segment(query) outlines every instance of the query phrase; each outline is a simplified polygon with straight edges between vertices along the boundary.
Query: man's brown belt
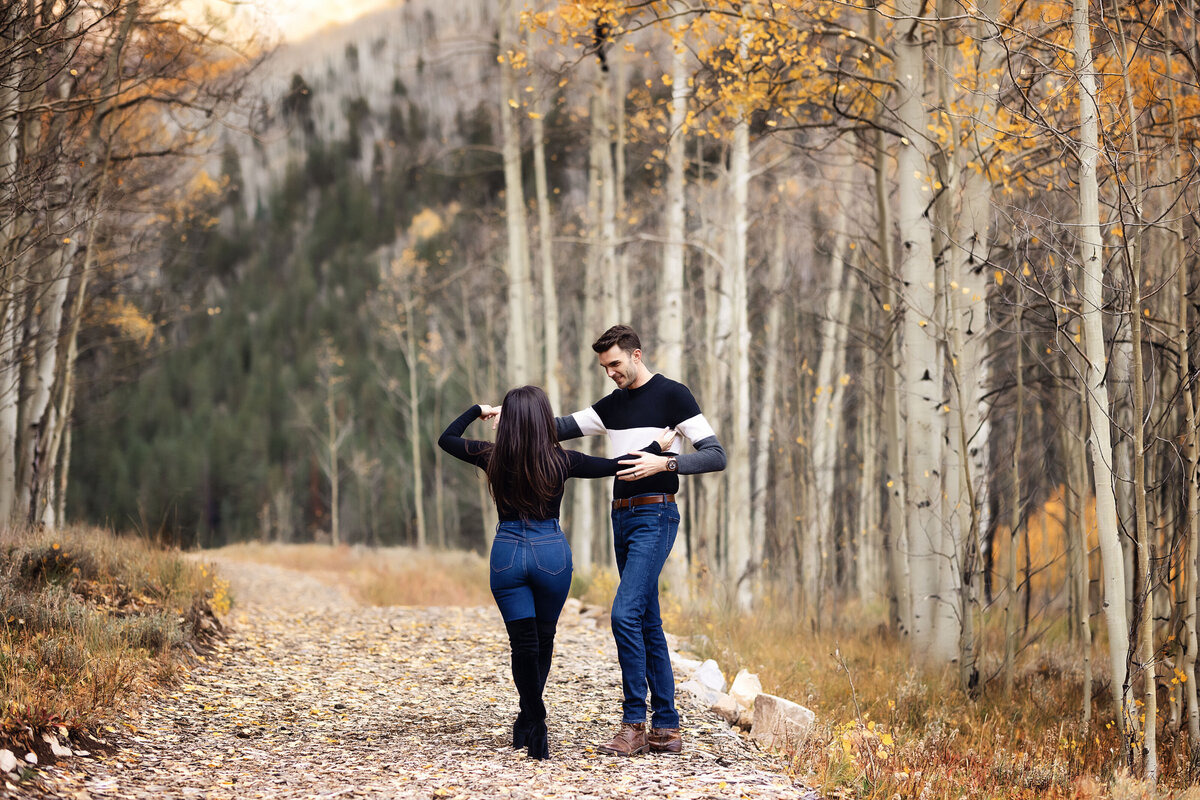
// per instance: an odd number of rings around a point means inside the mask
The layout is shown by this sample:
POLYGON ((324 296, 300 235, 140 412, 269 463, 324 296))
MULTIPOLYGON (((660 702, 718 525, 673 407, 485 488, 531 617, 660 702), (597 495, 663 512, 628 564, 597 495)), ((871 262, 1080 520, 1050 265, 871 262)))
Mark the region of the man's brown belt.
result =
POLYGON ((613 510, 624 510, 632 507, 660 503, 675 502, 675 494, 654 494, 625 499, 613 499, 612 504, 613 510))

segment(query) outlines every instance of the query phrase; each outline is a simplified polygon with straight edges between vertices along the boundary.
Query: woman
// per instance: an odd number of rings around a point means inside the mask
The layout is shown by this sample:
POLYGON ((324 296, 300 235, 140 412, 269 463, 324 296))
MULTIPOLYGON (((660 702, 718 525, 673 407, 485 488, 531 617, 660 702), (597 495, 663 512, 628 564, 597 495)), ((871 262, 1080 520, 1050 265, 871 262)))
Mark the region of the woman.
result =
MULTIPOLYGON (((530 758, 549 758, 546 711, 542 696, 551 662, 557 620, 570 590, 572 567, 571 552, 558 520, 565 482, 570 477, 596 478, 615 475, 622 467, 617 459, 605 459, 563 449, 558 443, 553 414, 544 391, 533 385, 511 389, 504 399, 494 444, 461 438, 470 422, 499 416, 500 408, 476 405, 452 422, 439 438, 439 446, 453 456, 484 469, 500 520, 490 553, 490 587, 505 622, 510 642, 512 674, 520 699, 520 711, 513 725, 513 748, 526 748, 530 758)), ((670 430, 644 450, 658 455, 675 437, 670 430)))

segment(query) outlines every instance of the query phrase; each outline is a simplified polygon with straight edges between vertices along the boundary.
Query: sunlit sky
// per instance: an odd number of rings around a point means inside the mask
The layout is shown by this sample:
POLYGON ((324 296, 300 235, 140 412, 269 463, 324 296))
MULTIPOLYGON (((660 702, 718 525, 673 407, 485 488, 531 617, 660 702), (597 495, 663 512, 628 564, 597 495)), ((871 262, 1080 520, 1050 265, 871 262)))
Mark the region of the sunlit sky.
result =
POLYGON ((232 26, 240 34, 251 34, 251 28, 273 39, 278 38, 291 42, 300 40, 326 26, 348 22, 376 8, 392 5, 401 5, 405 0, 251 0, 245 3, 235 0, 179 0, 188 17, 199 19, 206 16, 206 9, 226 20, 232 15, 235 21, 232 26))
POLYGON ((261 13, 270 23, 277 27, 284 40, 296 41, 330 24, 348 22, 375 8, 387 5, 400 5, 403 0, 256 0, 261 13))

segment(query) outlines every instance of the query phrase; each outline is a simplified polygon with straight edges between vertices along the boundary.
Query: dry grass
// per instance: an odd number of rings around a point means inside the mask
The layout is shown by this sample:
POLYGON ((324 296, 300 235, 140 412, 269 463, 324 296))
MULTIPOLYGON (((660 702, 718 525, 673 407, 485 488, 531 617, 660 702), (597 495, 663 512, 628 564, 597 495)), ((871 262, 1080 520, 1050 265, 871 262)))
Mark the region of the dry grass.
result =
MULTIPOLYGON (((998 672, 998 636, 994 636, 983 670, 986 681, 978 697, 966 697, 953 670, 934 675, 914 668, 908 646, 892 637, 884 627, 866 621, 880 619, 872 610, 849 609, 842 619, 863 620, 834 632, 814 632, 808 622, 779 603, 768 602, 751 614, 734 613, 727 608, 681 609, 677 603, 665 602, 667 629, 688 639, 698 656, 715 658, 729 677, 742 667, 760 675, 765 691, 798 701, 816 711, 820 730, 795 755, 794 768, 826 796, 871 798, 920 797, 929 800, 971 798, 1090 798, 1183 797, 1187 767, 1183 743, 1160 736, 1160 782, 1157 794, 1119 772, 1118 741, 1112 728, 1106 677, 1096 677, 1091 727, 1081 725, 1082 665, 1075 646, 1062 643, 1030 647, 1021 655, 1012 698, 1005 698, 998 672)), ((1102 669, 1102 658, 1093 657, 1093 670, 1102 669)))
POLYGON ((474 606, 491 604, 487 561, 477 554, 457 551, 419 551, 409 548, 370 548, 313 544, 267 544, 249 543, 229 546, 209 552, 214 556, 277 565, 310 573, 330 583, 346 587, 358 601, 370 605, 474 606))
POLYGON ((224 587, 200 565, 173 552, 164 551, 137 538, 121 537, 93 528, 73 527, 52 533, 7 529, 0 531, 0 729, 0 745, 16 747, 38 746, 43 732, 62 728, 75 733, 93 729, 115 718, 116 711, 150 684, 169 678, 178 667, 183 647, 196 639, 213 606, 227 605, 224 587))

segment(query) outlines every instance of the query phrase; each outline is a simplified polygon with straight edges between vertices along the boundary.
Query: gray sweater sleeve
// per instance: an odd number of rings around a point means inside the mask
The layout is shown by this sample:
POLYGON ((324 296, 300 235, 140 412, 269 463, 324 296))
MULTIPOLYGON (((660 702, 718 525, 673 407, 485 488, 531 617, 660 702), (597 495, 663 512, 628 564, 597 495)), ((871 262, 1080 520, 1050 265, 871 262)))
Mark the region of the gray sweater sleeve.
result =
POLYGON ((677 456, 678 474, 695 474, 720 471, 726 467, 726 453, 715 435, 700 440, 693 443, 696 452, 677 456))

